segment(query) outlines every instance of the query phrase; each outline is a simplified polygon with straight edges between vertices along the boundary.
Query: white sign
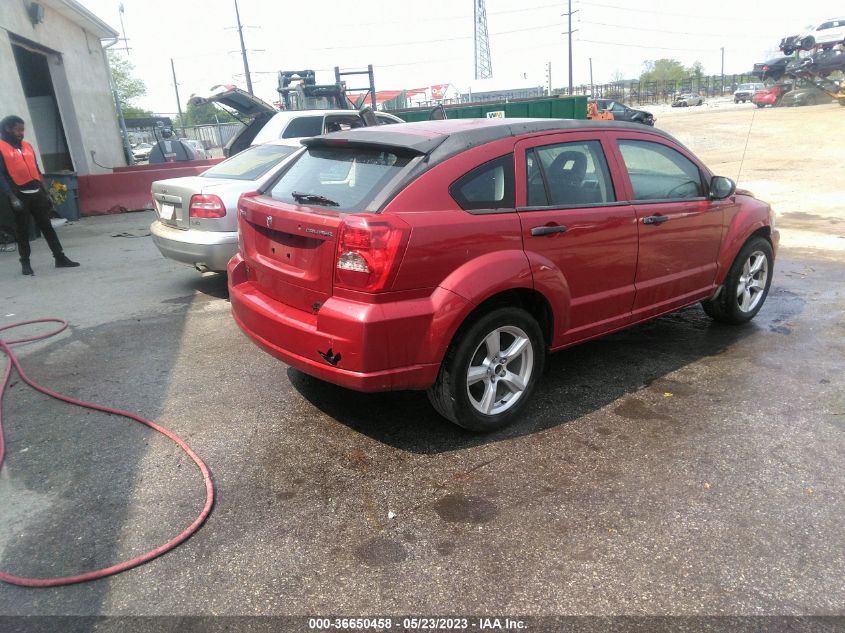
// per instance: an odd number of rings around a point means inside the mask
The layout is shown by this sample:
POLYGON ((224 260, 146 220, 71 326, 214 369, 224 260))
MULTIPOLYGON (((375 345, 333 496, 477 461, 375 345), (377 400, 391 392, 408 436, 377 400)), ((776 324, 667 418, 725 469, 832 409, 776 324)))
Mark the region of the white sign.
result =
POLYGON ((487 119, 488 118, 505 118, 505 111, 491 111, 486 114, 487 119))

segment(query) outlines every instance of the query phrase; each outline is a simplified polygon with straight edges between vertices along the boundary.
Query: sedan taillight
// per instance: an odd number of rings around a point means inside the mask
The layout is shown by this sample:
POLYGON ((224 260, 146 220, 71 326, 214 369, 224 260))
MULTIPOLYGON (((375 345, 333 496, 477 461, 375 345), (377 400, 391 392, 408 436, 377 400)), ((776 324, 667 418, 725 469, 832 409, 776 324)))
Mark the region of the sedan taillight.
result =
POLYGON ((196 218, 221 218, 226 216, 226 209, 224 203, 218 196, 197 194, 192 196, 189 207, 189 217, 196 218))

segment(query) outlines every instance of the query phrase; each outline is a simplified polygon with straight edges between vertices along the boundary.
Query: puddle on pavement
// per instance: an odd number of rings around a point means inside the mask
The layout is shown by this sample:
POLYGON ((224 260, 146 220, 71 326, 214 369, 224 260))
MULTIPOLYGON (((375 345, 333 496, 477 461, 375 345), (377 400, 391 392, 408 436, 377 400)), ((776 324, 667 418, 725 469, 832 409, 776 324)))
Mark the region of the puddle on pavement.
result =
POLYGON ((443 520, 450 523, 462 523, 479 524, 491 522, 498 514, 498 509, 494 504, 484 498, 467 496, 459 494, 451 494, 444 497, 434 505, 434 509, 443 520))
POLYGON ((367 541, 354 550, 356 557, 364 563, 370 566, 384 566, 397 564, 403 562, 407 557, 407 552, 402 544, 385 536, 377 536, 367 541))

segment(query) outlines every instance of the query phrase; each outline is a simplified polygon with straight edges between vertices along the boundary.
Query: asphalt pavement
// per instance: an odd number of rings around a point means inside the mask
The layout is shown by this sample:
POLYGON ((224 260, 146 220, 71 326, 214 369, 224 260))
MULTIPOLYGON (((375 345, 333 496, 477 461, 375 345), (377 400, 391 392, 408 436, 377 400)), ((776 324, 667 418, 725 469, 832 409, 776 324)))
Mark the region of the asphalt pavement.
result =
MULTIPOLYGON (((423 393, 358 394, 309 378, 262 352, 241 333, 230 316, 224 277, 200 274, 160 257, 148 234, 151 212, 80 220, 57 229, 69 256, 83 263, 79 269, 55 270, 43 239, 33 243, 34 278, 20 276, 16 253, 0 253, 0 325, 45 316, 67 317, 71 329, 53 340, 17 348, 27 371, 36 381, 74 397, 138 412, 181 434, 211 468, 217 492, 216 507, 201 530, 178 549, 140 568, 100 581, 50 590, 0 586, 0 615, 168 615, 172 616, 445 614, 594 615, 841 615, 845 609, 845 378, 845 260, 840 252, 782 250, 770 296, 754 322, 738 328, 715 324, 696 306, 555 355, 522 423, 493 435, 471 435, 437 417, 423 393)), ((66 575, 116 563, 160 544, 191 522, 203 503, 202 479, 193 464, 165 439, 127 420, 54 403, 16 380, 4 403, 8 457, 0 476, 0 570, 26 576, 66 575)))

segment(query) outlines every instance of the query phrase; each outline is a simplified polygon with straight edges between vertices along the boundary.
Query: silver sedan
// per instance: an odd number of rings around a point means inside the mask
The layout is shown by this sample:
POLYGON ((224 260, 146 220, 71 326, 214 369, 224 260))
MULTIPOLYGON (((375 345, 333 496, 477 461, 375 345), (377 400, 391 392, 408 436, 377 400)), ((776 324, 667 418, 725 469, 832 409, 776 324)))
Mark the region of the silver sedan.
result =
POLYGON ((678 96, 672 104, 672 107, 678 107, 699 106, 704 103, 704 98, 697 94, 693 93, 686 93, 678 96))
POLYGON ((200 272, 224 272, 229 259, 238 251, 237 222, 237 202, 242 193, 259 189, 279 172, 301 146, 299 139, 287 139, 254 146, 214 166, 200 175, 157 181, 152 184, 152 194, 157 217, 150 228, 154 242, 164 257, 195 267, 200 272))

